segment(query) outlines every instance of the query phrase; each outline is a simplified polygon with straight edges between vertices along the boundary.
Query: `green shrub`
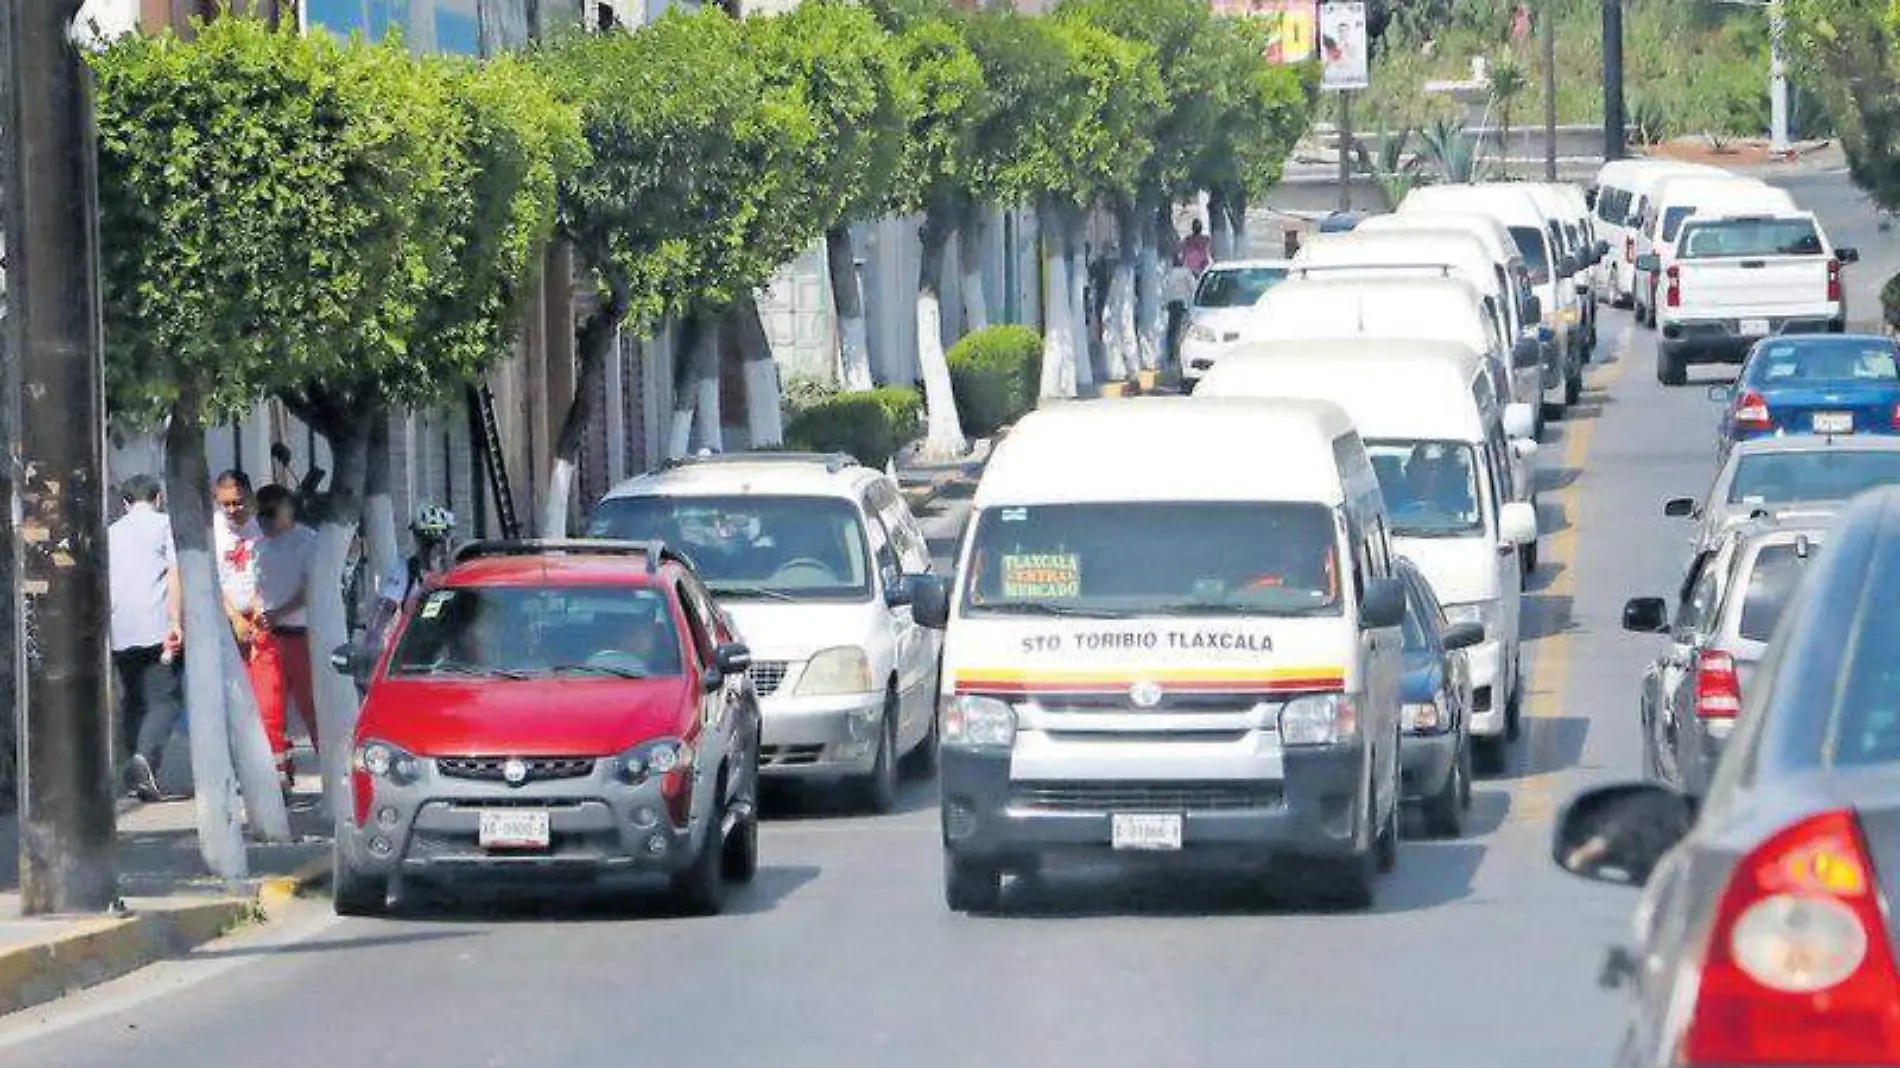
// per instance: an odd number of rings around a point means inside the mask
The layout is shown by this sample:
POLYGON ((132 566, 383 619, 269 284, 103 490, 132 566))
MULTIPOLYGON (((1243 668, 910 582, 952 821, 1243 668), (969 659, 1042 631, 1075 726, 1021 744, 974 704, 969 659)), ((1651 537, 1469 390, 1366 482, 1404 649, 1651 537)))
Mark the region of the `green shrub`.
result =
POLYGON ((839 391, 835 385, 819 379, 808 377, 791 377, 781 385, 781 397, 788 418, 794 418, 814 406, 830 401, 838 395, 839 391))
POLYGON ((980 437, 987 436, 1016 420, 1034 408, 1039 393, 1042 340, 1038 332, 1025 326, 997 325, 964 336, 947 355, 955 402, 965 432, 980 437))
POLYGON ((914 390, 896 387, 884 387, 866 392, 838 393, 793 415, 785 431, 788 444, 799 449, 822 452, 840 451, 850 454, 866 465, 883 469, 898 448, 916 437, 922 422, 922 400, 914 390))

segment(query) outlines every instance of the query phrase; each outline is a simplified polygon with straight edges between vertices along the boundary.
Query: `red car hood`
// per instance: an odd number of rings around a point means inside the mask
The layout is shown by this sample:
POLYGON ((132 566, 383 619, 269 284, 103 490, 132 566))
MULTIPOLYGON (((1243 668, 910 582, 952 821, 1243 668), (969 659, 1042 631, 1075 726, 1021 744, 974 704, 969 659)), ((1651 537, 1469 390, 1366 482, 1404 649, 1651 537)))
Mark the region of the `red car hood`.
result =
POLYGON ((356 738, 390 742, 418 756, 608 756, 654 738, 682 735, 696 723, 697 711, 693 684, 689 676, 658 679, 380 680, 373 686, 359 721, 356 738))

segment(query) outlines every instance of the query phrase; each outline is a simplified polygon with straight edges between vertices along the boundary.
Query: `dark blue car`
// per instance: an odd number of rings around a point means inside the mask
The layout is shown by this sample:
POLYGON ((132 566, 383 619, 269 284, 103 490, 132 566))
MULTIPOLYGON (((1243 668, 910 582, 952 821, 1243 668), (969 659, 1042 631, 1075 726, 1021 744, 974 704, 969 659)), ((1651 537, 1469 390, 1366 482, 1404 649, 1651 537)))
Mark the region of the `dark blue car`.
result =
POLYGON ((1402 727, 1401 766, 1403 799, 1420 806, 1427 831, 1434 836, 1455 837, 1462 833, 1464 816, 1471 798, 1472 758, 1469 730, 1471 688, 1464 650, 1483 641, 1485 631, 1479 622, 1449 623, 1429 582, 1408 560, 1399 559, 1394 566, 1407 591, 1407 613, 1403 625, 1402 727))
POLYGON ((1734 386, 1711 386, 1710 397, 1727 404, 1719 428, 1719 450, 1724 453, 1734 442, 1779 434, 1892 434, 1900 431, 1900 350, 1892 339, 1877 335, 1813 335, 1771 336, 1753 347, 1734 386))

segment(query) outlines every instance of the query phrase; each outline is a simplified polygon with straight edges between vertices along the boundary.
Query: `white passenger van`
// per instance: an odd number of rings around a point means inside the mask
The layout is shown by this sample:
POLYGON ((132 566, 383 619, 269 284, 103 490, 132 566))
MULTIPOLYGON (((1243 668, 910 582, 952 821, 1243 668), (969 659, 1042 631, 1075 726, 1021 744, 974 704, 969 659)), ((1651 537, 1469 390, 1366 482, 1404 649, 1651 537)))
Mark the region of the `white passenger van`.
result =
MULTIPOLYGON (((1390 276, 1356 277, 1351 270, 1321 272, 1308 278, 1300 271, 1260 304, 1261 322, 1249 332, 1256 341, 1320 341, 1372 339, 1450 342, 1466 347, 1490 382, 1486 400, 1503 406, 1502 421, 1512 445, 1512 499, 1535 503, 1534 459, 1539 366, 1534 341, 1521 351, 1529 361, 1530 378, 1524 400, 1513 394, 1513 380, 1505 362, 1491 301, 1461 276, 1390 276)), ((1527 566, 1535 567, 1535 551, 1526 554, 1527 566)), ((1250 350, 1242 345, 1234 353, 1242 356, 1250 350)))
POLYGON ((998 446, 978 485, 950 602, 917 601, 919 621, 947 626, 941 677, 941 816, 947 902, 953 910, 988 910, 999 903, 1001 877, 1065 858, 1258 870, 1298 867, 1331 899, 1359 908, 1370 903, 1375 873, 1395 864, 1400 775, 1399 691, 1404 593, 1395 574, 1380 489, 1358 434, 1337 406, 1316 401, 1163 398, 1074 402, 1033 412, 998 446), (1182 455, 1229 461, 1182 464, 1182 455))
POLYGON ((1529 315, 1531 291, 1524 262, 1507 228, 1492 217, 1466 213, 1418 213, 1388 213, 1367 217, 1357 229, 1364 233, 1455 229, 1469 232, 1480 239, 1496 261, 1501 291, 1509 297, 1504 302, 1508 319, 1507 342, 1529 336, 1534 339, 1539 331, 1538 317, 1529 315))
POLYGON ((1503 769, 1508 742, 1517 732, 1521 703, 1519 620, 1521 600, 1519 555, 1538 539, 1537 516, 1529 504, 1511 501, 1509 475, 1511 451, 1495 406, 1483 396, 1482 378, 1471 374, 1471 357, 1457 345, 1366 341, 1335 343, 1260 343, 1229 359, 1206 378, 1197 397, 1306 397, 1339 404, 1360 431, 1382 489, 1398 552, 1413 561, 1430 581, 1452 622, 1482 622, 1485 641, 1468 652, 1473 697, 1471 730, 1478 762, 1493 772, 1503 769))
POLYGON ((1596 238, 1593 219, 1581 188, 1569 182, 1523 183, 1551 216, 1565 253, 1577 264, 1578 270, 1569 281, 1576 295, 1582 352, 1581 362, 1587 364, 1595 350, 1597 339, 1595 288, 1594 275, 1608 247, 1596 238))
MULTIPOLYGON (((1476 234, 1448 227, 1369 229, 1334 235, 1319 235, 1304 244, 1292 262, 1296 276, 1313 278, 1329 275, 1340 277, 1412 276, 1450 271, 1467 280, 1501 305, 1513 298, 1508 279, 1514 277, 1509 263, 1499 264, 1486 241, 1476 234)), ((1562 392, 1555 346, 1543 343, 1541 332, 1538 344, 1541 372, 1540 396, 1553 387, 1562 392)), ((1533 295, 1523 298, 1526 313, 1542 314, 1541 301, 1533 295)), ((1514 364, 1521 353, 1514 348, 1514 364)))
POLYGON ((1514 182, 1488 184, 1429 186, 1409 192, 1399 208, 1399 213, 1471 212, 1495 217, 1508 228, 1525 262, 1532 288, 1539 301, 1543 323, 1553 334, 1545 381, 1546 404, 1559 413, 1580 396, 1582 383, 1582 357, 1577 293, 1566 280, 1574 276, 1580 266, 1562 253, 1559 241, 1550 229, 1553 219, 1534 195, 1514 182))
POLYGON ((1593 206, 1599 237, 1607 243, 1608 249, 1598 280, 1600 297, 1615 307, 1627 307, 1634 294, 1634 263, 1637 255, 1636 236, 1646 195, 1663 176, 1674 173, 1717 173, 1714 168, 1659 159, 1624 159, 1607 162, 1599 171, 1592 188, 1593 206))
POLYGON ((1714 175, 1671 175, 1658 184, 1641 231, 1639 255, 1654 254, 1660 267, 1652 271, 1637 270, 1636 303, 1638 321, 1653 328, 1657 321, 1657 292, 1668 267, 1674 263, 1682 225, 1690 216, 1698 214, 1717 216, 1792 213, 1800 210, 1788 192, 1751 177, 1719 172, 1714 175))

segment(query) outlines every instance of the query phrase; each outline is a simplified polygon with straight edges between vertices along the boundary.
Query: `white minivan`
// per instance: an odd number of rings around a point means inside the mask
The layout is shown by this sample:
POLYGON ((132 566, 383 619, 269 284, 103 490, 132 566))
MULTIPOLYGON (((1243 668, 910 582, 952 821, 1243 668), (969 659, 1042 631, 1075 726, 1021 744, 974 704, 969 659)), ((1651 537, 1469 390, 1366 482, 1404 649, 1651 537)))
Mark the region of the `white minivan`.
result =
POLYGON ((1332 902, 1368 906, 1376 873, 1396 864, 1400 783, 1400 675, 1405 592, 1395 572, 1380 489, 1356 430, 1338 407, 1321 401, 1158 398, 1074 402, 1031 412, 996 449, 976 489, 952 597, 919 599, 918 620, 945 627, 940 714, 941 823, 946 898, 952 910, 985 911, 999 904, 1004 873, 1034 873, 1054 859, 1112 860, 1125 867, 1223 867, 1245 872, 1295 868, 1332 902), (1266 462, 1181 463, 1181 456, 1270 459, 1266 462))
POLYGON ((1753 178, 1721 172, 1715 175, 1673 175, 1658 183, 1641 231, 1639 255, 1654 254, 1659 265, 1655 271, 1636 270, 1636 317, 1640 323, 1653 327, 1657 324, 1657 292, 1668 267, 1676 260, 1676 247, 1683 223, 1694 214, 1715 216, 1790 213, 1800 210, 1788 192, 1753 178))
POLYGON ((1365 233, 1451 229, 1466 231, 1479 238, 1497 262, 1497 273, 1501 291, 1509 297, 1503 301, 1508 319, 1507 341, 1522 337, 1537 337, 1540 330, 1539 316, 1529 315, 1531 291, 1524 262, 1507 228, 1492 217, 1466 213, 1388 213, 1368 217, 1357 229, 1365 233))
POLYGON ((1472 733, 1478 765, 1495 772, 1503 769, 1509 740, 1518 732, 1522 687, 1519 632, 1521 595, 1519 555, 1539 536, 1536 512, 1529 504, 1510 500, 1509 466, 1512 449, 1495 406, 1486 409, 1469 353, 1458 346, 1368 340, 1317 351, 1318 346, 1283 343, 1279 354, 1263 343, 1225 362, 1204 380, 1197 397, 1307 397, 1339 404, 1357 426, 1380 482, 1398 553, 1412 560, 1430 581, 1452 622, 1481 622, 1485 641, 1468 652, 1473 699, 1472 733))
POLYGON ((1487 184, 1430 186, 1410 191, 1398 209, 1400 213, 1474 212, 1495 217, 1508 228, 1522 255, 1542 313, 1543 323, 1553 332, 1553 351, 1545 382, 1546 404, 1560 412, 1581 395, 1582 361, 1578 296, 1567 280, 1576 274, 1580 266, 1562 252, 1557 235, 1550 229, 1554 220, 1537 197, 1517 183, 1491 183, 1487 184))
POLYGON ((1599 237, 1608 244, 1608 252, 1601 267, 1598 280, 1600 298, 1615 307, 1627 307, 1634 294, 1634 264, 1638 253, 1635 231, 1638 227, 1646 194, 1664 176, 1674 173, 1720 173, 1713 168, 1667 160, 1649 159, 1623 159, 1606 162, 1596 177, 1591 193, 1599 237))

